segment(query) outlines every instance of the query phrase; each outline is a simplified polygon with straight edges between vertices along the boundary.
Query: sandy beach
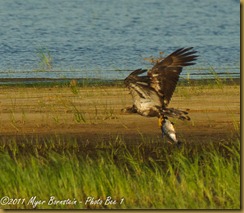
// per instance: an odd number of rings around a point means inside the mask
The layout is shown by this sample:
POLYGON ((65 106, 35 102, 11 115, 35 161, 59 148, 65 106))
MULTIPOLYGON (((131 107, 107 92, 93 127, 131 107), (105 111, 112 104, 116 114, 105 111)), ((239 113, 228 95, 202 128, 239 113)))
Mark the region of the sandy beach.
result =
MULTIPOLYGON (((132 105, 132 99, 127 89, 121 86, 112 86, 80 87, 76 86, 32 86, 28 87, 22 86, 1 86, 0 103, 0 133, 1 137, 15 136, 24 137, 33 136, 45 137, 51 135, 60 135, 79 138, 83 141, 101 140, 118 135, 124 137, 127 141, 132 142, 138 140, 143 136, 146 137, 161 138, 161 132, 158 126, 157 118, 149 118, 141 116, 137 114, 126 114, 121 112, 122 108, 132 105)), ((223 85, 219 87, 215 86, 181 86, 177 87, 169 106, 181 109, 189 109, 189 115, 192 121, 182 121, 173 119, 178 136, 185 141, 193 142, 204 141, 208 138, 219 141, 238 133, 240 121, 240 85, 223 85)))

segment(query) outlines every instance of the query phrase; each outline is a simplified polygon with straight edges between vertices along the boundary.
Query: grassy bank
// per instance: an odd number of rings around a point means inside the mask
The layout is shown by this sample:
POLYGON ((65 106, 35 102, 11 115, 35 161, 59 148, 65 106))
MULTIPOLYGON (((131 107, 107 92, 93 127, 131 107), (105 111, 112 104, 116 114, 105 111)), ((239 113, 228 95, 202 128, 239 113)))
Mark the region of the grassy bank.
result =
MULTIPOLYGON (((92 87, 109 86, 115 86, 119 87, 124 86, 124 84, 123 80, 105 80, 97 78, 1 78, 0 81, 0 85, 2 86, 17 87, 51 87, 55 86, 62 87, 70 86, 70 82, 74 81, 77 82, 77 86, 82 87, 89 87, 94 86, 92 87)), ((206 85, 210 86, 227 85, 239 85, 240 83, 240 78, 222 78, 217 75, 211 78, 201 79, 182 78, 178 83, 178 86, 195 86, 206 85)))
POLYGON ((9 85, 1 86, 0 119, 1 123, 0 132, 0 208, 15 209, 33 208, 42 209, 75 209, 86 208, 147 209, 151 208, 170 209, 240 209, 240 86, 238 82, 227 82, 214 80, 210 82, 183 82, 177 87, 170 106, 183 109, 190 108, 191 122, 174 121, 178 136, 184 143, 183 148, 179 149, 162 138, 161 133, 154 118, 150 119, 137 115, 131 115, 121 114, 121 108, 132 105, 131 98, 127 90, 119 84, 113 85, 89 85, 85 83, 73 81, 64 84, 36 85, 9 85))
POLYGON ((77 208, 117 208, 146 209, 150 208, 171 209, 240 209, 240 142, 238 138, 234 138, 220 142, 208 141, 208 144, 186 144, 181 150, 170 144, 144 139, 133 145, 128 145, 120 136, 105 142, 101 141, 96 143, 79 143, 74 139, 64 139, 57 137, 40 141, 34 138, 32 140, 28 139, 23 143, 19 143, 13 138, 7 141, 2 139, 0 147, 1 170, 0 187, 1 208, 36 208, 40 209, 77 208), (71 200, 69 204, 63 202, 67 199, 71 200), (18 201, 9 199, 18 197, 18 201))

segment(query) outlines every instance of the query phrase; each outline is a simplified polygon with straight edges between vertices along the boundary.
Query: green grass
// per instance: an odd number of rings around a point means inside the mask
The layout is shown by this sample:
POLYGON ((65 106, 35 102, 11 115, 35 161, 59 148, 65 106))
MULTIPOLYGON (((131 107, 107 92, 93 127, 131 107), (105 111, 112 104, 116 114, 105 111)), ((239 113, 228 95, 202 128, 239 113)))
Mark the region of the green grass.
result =
POLYGON ((45 48, 39 48, 37 51, 37 56, 39 59, 39 69, 35 70, 38 71, 50 71, 52 69, 53 59, 51 55, 49 50, 45 48))
POLYGON ((1 205, 1 208, 30 208, 47 209, 72 208, 86 208, 147 209, 151 208, 168 209, 240 209, 240 142, 238 138, 234 138, 219 142, 210 141, 203 143, 185 144, 181 150, 172 145, 164 143, 160 140, 151 140, 147 138, 142 138, 132 144, 126 142, 126 139, 118 136, 96 142, 80 141, 76 138, 66 138, 59 136, 40 138, 34 137, 30 138, 2 138, 0 142, 0 168, 1 172, 0 179, 0 197, 18 198, 21 203, 13 205, 1 205), (58 200, 71 200, 73 204, 48 205, 49 198, 53 196, 58 200), (45 203, 35 205, 28 201, 36 196, 35 200, 45 201, 45 203), (108 203, 109 196, 115 204, 108 203))

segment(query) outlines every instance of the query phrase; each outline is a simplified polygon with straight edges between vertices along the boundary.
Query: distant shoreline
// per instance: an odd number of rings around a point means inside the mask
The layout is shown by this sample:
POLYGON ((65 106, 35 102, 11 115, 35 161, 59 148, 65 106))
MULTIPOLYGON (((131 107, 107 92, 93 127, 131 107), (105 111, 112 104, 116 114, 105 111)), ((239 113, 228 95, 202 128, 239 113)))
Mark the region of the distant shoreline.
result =
MULTIPOLYGON (((20 85, 24 86, 33 85, 45 86, 60 85, 66 85, 70 83, 72 81, 76 81, 79 85, 88 86, 94 86, 98 85, 100 86, 105 85, 103 86, 114 85, 119 85, 123 84, 123 80, 111 80, 95 78, 0 78, 0 86, 3 85, 11 86, 20 85)), ((228 84, 240 84, 240 77, 237 77, 233 78, 215 78, 193 79, 183 79, 183 78, 179 80, 179 84, 185 85, 190 84, 197 84, 214 83, 214 81, 219 80, 223 82, 221 83, 228 84)))

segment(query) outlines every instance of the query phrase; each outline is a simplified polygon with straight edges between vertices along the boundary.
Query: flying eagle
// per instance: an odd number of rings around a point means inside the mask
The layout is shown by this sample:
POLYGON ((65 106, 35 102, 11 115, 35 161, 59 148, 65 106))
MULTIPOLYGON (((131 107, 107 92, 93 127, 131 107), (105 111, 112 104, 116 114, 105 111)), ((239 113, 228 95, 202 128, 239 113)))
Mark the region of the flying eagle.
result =
POLYGON ((171 98, 175 89, 181 72, 184 66, 194 65, 197 58, 196 51, 194 51, 192 47, 188 48, 181 48, 172 53, 165 58, 155 64, 152 68, 148 70, 142 69, 138 69, 132 72, 124 81, 127 88, 128 88, 133 99, 133 103, 132 107, 127 107, 122 111, 133 113, 137 113, 143 116, 154 117, 158 117, 160 126, 162 126, 162 119, 167 116, 170 117, 174 117, 178 118, 182 120, 190 120, 189 116, 187 111, 172 108, 168 108, 171 98), (146 71, 148 73, 145 75, 146 71))

